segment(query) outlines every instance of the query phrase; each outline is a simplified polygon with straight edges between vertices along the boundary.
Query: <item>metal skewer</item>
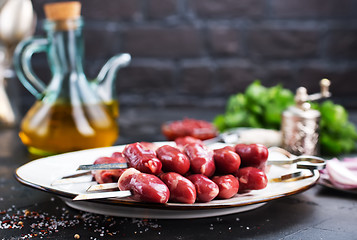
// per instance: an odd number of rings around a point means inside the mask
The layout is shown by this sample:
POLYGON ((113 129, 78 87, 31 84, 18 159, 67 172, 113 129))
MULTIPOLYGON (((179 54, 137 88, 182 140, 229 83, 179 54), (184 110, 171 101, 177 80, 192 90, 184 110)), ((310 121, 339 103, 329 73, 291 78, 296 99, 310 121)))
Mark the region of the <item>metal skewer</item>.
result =
POLYGON ((292 164, 302 162, 309 162, 313 167, 313 165, 317 167, 323 166, 325 164, 325 160, 322 158, 314 156, 308 156, 302 155, 304 156, 300 156, 289 159, 279 160, 268 160, 267 164, 270 165, 279 165, 292 164))
POLYGON ((126 163, 111 163, 109 164, 96 164, 84 165, 80 165, 77 170, 102 170, 119 169, 123 169, 128 168, 128 164, 126 163))
POLYGON ((56 180, 50 184, 52 185, 50 186, 62 185, 69 184, 86 183, 96 183, 95 181, 91 181, 91 179, 87 178, 67 178, 63 179, 60 179, 56 180))
POLYGON ((128 168, 128 167, 127 163, 112 163, 110 164, 99 164, 81 165, 77 168, 77 172, 79 170, 87 170, 85 171, 80 173, 76 173, 64 176, 60 179, 54 181, 51 185, 53 186, 57 185, 72 184, 77 183, 94 182, 87 179, 89 178, 85 178, 82 176, 91 175, 91 170, 108 170, 123 169, 128 168))
POLYGON ((285 182, 301 180, 307 178, 313 177, 314 175, 313 171, 312 174, 303 174, 303 172, 299 171, 288 174, 282 175, 281 177, 270 179, 269 182, 285 182))
POLYGON ((118 189, 118 183, 106 183, 104 184, 98 184, 92 185, 85 191, 90 192, 94 191, 109 190, 118 189))
POLYGON ((79 177, 93 174, 90 172, 92 171, 86 171, 84 172, 78 173, 67 175, 62 177, 62 179, 66 179, 79 177))
POLYGON ((268 160, 267 165, 279 165, 292 164, 296 163, 296 168, 299 169, 307 169, 312 171, 315 170, 321 170, 325 168, 326 167, 326 163, 324 159, 318 157, 312 156, 300 156, 292 159, 284 160, 268 160))
POLYGON ((86 171, 84 172, 76 173, 74 174, 66 175, 61 178, 56 180, 51 183, 52 186, 70 184, 83 183, 94 182, 92 176, 91 171, 86 171), (86 176, 88 177, 85 177, 86 176))
POLYGON ((98 193, 82 194, 77 195, 73 200, 75 201, 82 200, 98 199, 109 198, 119 198, 128 197, 132 195, 130 191, 128 190, 124 191, 121 191, 105 192, 98 193))
POLYGON ((269 160, 267 161, 267 165, 284 165, 288 164, 288 165, 297 163, 296 164, 296 168, 299 169, 307 169, 311 171, 312 175, 305 176, 301 171, 289 174, 284 175, 279 178, 275 179, 277 181, 284 181, 292 179, 298 180, 301 179, 314 176, 314 170, 323 170, 326 166, 326 160, 322 158, 316 156, 312 156, 306 155, 296 156, 292 154, 284 149, 277 147, 272 147, 268 149, 281 153, 287 157, 289 159, 277 160, 269 160))

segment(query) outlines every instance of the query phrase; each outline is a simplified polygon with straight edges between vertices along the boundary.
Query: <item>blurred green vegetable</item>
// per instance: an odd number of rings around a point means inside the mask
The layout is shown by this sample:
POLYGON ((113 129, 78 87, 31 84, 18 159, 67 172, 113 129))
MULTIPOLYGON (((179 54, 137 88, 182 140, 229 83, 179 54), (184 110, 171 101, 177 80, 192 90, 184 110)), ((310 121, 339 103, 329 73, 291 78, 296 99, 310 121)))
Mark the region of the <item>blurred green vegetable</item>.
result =
POLYGON ((214 123, 220 131, 223 131, 230 128, 239 127, 261 127, 273 129, 280 129, 281 115, 282 111, 294 103, 294 96, 292 92, 284 88, 280 85, 268 88, 261 85, 260 81, 256 81, 247 87, 245 93, 239 93, 230 97, 227 103, 225 114, 219 115, 215 118, 214 123))
MULTIPOLYGON (((250 127, 259 128, 280 129, 282 112, 290 106, 294 104, 294 95, 290 90, 286 89, 279 85, 268 88, 261 85, 260 81, 256 81, 247 87, 244 93, 240 93, 230 96, 227 103, 225 113, 217 116, 214 120, 216 127, 221 131, 237 127, 250 127)), ((351 152, 356 150, 357 133, 355 127, 348 119, 348 112, 340 105, 335 104, 331 101, 325 101, 320 104, 314 103, 313 107, 321 112, 320 129, 321 154, 336 155, 351 152)))
POLYGON ((337 155, 343 153, 348 153, 356 150, 356 146, 357 134, 356 130, 355 125, 350 122, 347 111, 341 105, 335 104, 331 101, 326 101, 321 104, 314 107, 321 112, 320 129, 320 139, 321 149, 322 153, 330 155, 337 155))

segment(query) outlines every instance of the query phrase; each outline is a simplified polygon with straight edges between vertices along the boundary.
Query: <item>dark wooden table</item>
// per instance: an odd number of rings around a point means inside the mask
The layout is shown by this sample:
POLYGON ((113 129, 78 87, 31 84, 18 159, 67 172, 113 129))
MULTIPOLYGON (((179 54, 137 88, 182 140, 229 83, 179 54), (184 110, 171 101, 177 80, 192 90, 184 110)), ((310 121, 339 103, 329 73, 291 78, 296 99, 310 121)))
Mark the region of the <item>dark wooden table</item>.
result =
MULTIPOLYGON (((68 207, 58 196, 22 185, 14 178, 14 172, 16 168, 30 161, 26 148, 22 144, 18 137, 18 128, 0 130, 0 239, 75 239, 79 237, 83 239, 194 239, 314 239, 357 239, 357 206, 356 195, 344 193, 317 185, 302 193, 272 201, 257 209, 241 213, 223 216, 200 219, 177 220, 136 219, 105 216, 79 211, 68 207)), ((159 110, 138 109, 134 110, 122 110, 120 119, 121 135, 116 144, 122 144, 137 141, 153 141, 164 140, 159 130, 162 122, 172 119, 179 119, 185 116, 211 120, 216 113, 215 111, 179 110, 159 110)))

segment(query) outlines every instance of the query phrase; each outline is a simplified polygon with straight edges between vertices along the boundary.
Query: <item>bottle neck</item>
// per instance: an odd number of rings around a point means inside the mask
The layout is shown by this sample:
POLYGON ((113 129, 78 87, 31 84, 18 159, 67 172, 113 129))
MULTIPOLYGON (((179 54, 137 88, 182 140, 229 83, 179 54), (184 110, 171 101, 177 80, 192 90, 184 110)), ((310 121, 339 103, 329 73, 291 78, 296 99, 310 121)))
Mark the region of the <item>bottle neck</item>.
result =
POLYGON ((74 74, 83 74, 83 67, 82 63, 83 57, 83 44, 82 29, 83 23, 82 19, 73 19, 75 20, 57 21, 45 21, 45 29, 47 32, 48 38, 50 43, 48 53, 48 60, 50 64, 51 70, 54 75, 59 74, 63 75, 74 74))

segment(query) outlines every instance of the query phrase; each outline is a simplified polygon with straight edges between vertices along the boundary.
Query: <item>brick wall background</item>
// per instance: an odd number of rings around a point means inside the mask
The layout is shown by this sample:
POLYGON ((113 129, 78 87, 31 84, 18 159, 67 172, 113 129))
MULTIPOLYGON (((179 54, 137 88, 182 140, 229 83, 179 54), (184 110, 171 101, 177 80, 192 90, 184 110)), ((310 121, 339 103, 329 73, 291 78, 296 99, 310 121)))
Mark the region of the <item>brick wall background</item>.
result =
MULTIPOLYGON (((129 67, 120 71, 117 78, 117 92, 122 107, 142 106, 147 107, 188 107, 223 108, 229 95, 242 91, 254 80, 260 79, 264 86, 272 86, 278 83, 294 91, 298 86, 306 86, 310 93, 319 91, 319 79, 326 77, 332 81, 333 100, 349 108, 357 108, 357 0, 349 0, 225 0, 83 0, 82 14, 86 22, 85 29, 86 75, 90 78, 94 78, 105 61, 113 55, 120 52, 131 53, 133 61, 129 67)), ((41 55, 34 58, 34 67, 42 78, 50 78, 46 65, 46 59, 41 55)), ((37 0, 33 3, 39 19, 36 35, 42 35, 43 4, 51 1, 37 0)), ((31 103, 28 99, 34 99, 22 88, 24 106, 31 103)))

